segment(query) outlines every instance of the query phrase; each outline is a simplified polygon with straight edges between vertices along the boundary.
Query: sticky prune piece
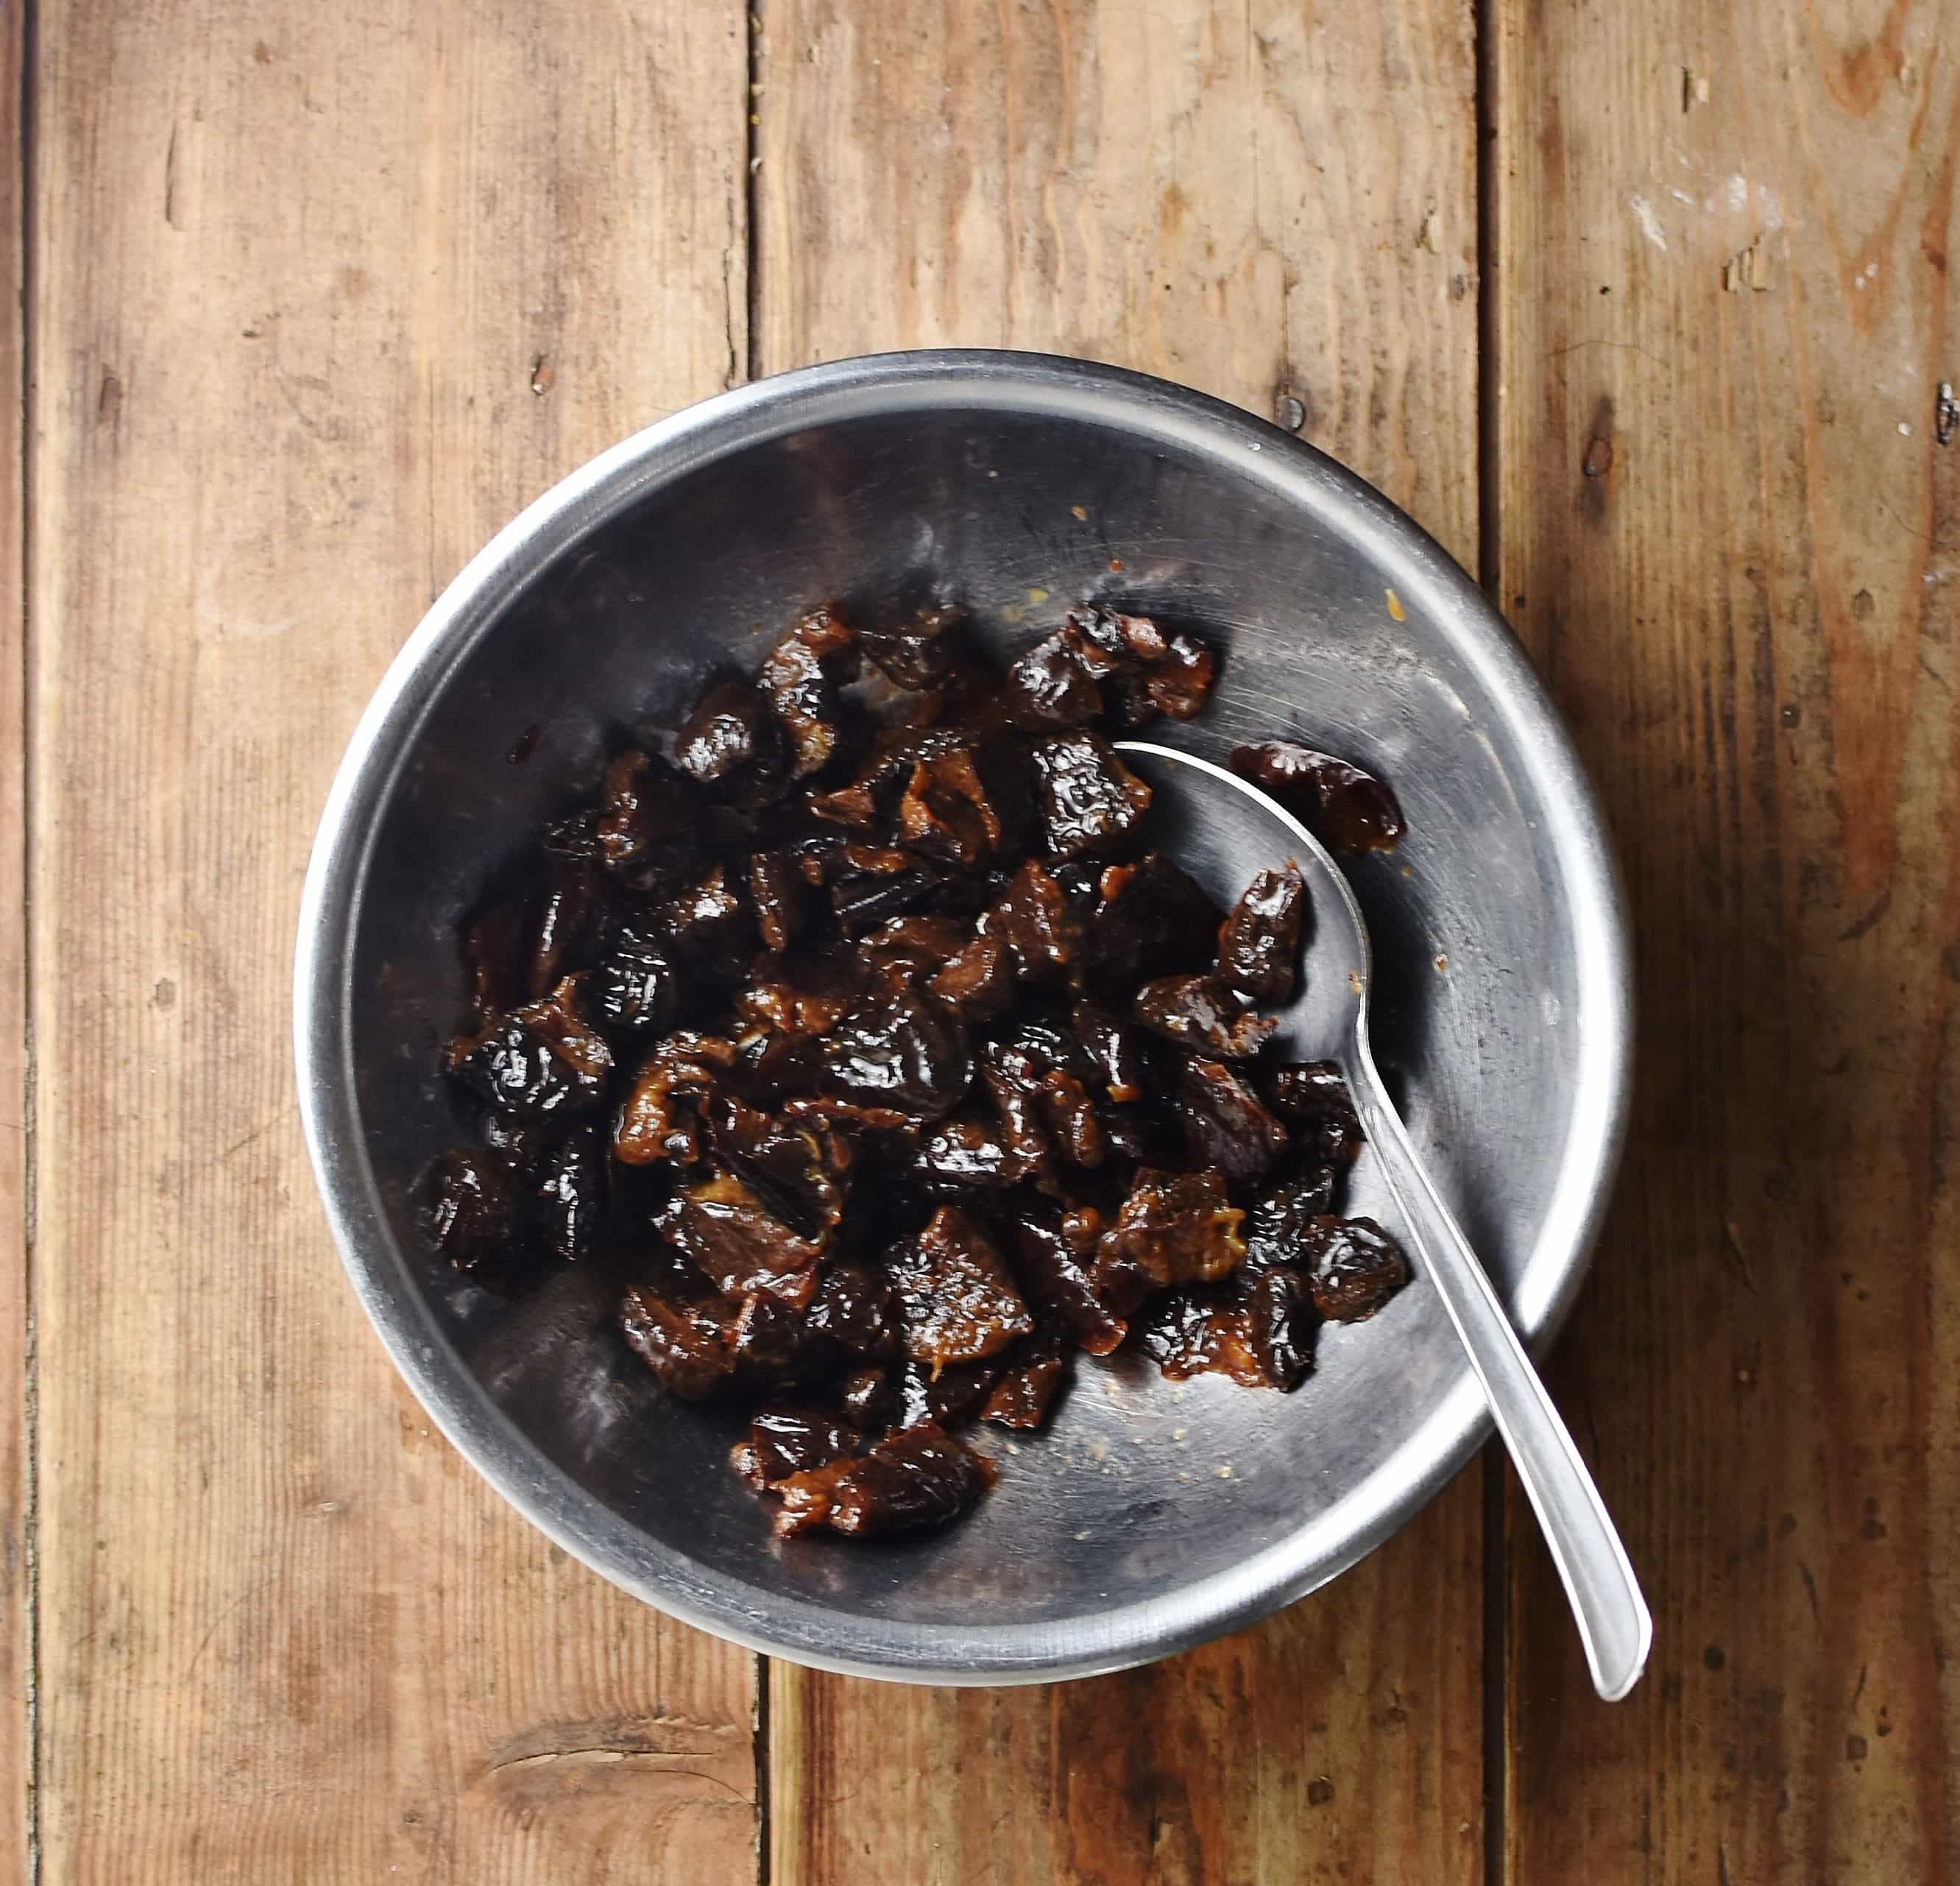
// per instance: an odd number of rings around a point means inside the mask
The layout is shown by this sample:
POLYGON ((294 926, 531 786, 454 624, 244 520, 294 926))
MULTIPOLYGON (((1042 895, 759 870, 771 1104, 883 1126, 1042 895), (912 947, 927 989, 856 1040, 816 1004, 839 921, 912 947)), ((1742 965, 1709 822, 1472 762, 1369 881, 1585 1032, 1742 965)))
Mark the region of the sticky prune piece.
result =
POLYGON ((1217 972, 1219 981, 1249 1000, 1281 1005, 1290 1000, 1295 990, 1306 904, 1306 884, 1297 870, 1290 867, 1284 871, 1260 872, 1220 926, 1217 941, 1217 972))
POLYGON ((1190 1050, 1220 1059, 1245 1059, 1255 1054, 1277 1024, 1271 1018, 1260 1015, 1214 977, 1199 974, 1162 977, 1147 983, 1138 991, 1134 1008, 1138 1018, 1164 1037, 1190 1050))
POLYGON ((730 1458, 737 1471, 755 1491, 764 1492, 794 1474, 812 1470, 856 1452, 861 1437, 854 1427, 821 1410, 797 1405, 760 1408, 752 1418, 748 1439, 736 1446, 730 1458))
POLYGON ((733 1001, 737 1018, 750 1026, 772 1029, 788 1036, 821 1036, 829 1033, 861 999, 864 985, 861 965, 841 954, 816 957, 768 954, 755 960, 748 983, 737 992, 733 1001))
POLYGON ((606 772, 595 830, 597 854, 606 870, 635 890, 652 890, 682 874, 695 857, 702 833, 698 811, 683 780, 663 761, 640 749, 628 749, 614 758, 606 772))
POLYGON ((1250 1270, 1249 1246, 1248 1266, 1242 1270, 1237 1284, 1243 1313, 1246 1343, 1268 1381, 1283 1392, 1292 1392, 1312 1370, 1316 1331, 1320 1319, 1313 1304, 1310 1280, 1299 1266, 1284 1263, 1250 1270))
POLYGON ((934 1118, 951 1110, 966 1090, 972 1077, 973 1063, 965 1026, 943 1007, 912 992, 874 996, 860 1004, 824 1040, 823 1091, 839 1098, 934 1118))
POLYGON ((573 1262, 588 1256, 597 1243, 605 1222, 607 1207, 607 1165, 604 1142, 597 1126, 580 1126, 541 1156, 536 1171, 536 1219, 546 1242, 559 1257, 573 1262))
POLYGON ((963 866, 972 866, 1004 845, 1013 843, 1026 821, 1023 808, 1007 802, 1006 790, 988 777, 978 749, 962 745, 916 762, 896 804, 896 829, 900 839, 921 853, 963 866))
POLYGON ((1185 1064, 1179 1088, 1178 1105, 1190 1157, 1195 1164, 1216 1168, 1235 1182, 1258 1180, 1272 1170, 1288 1149, 1287 1129, 1262 1104, 1257 1096, 1233 1070, 1218 1061, 1195 1058, 1185 1064))
POLYGON ((1071 1031, 1090 1061, 1109 1100, 1122 1106, 1144 1101, 1162 1090, 1163 1076, 1159 1063, 1162 1053, 1150 1036, 1087 999, 1075 1003, 1071 1012, 1071 1031))
POLYGON ((568 855, 548 855, 546 874, 533 949, 528 992, 533 999, 542 997, 568 974, 587 967, 604 951, 612 927, 612 910, 606 885, 594 851, 590 848, 568 855))
POLYGON ((967 944, 970 925, 960 918, 922 914, 892 919, 865 936, 858 946, 858 959, 873 981, 894 992, 926 983, 967 944))
POLYGON ((1110 849, 1132 831, 1151 803, 1151 788, 1130 770, 1107 741, 1097 734, 1081 731, 1039 741, 1034 749, 1048 848, 1052 855, 1064 858, 1110 849))
POLYGON ((971 1021, 991 1021, 1004 1012, 1011 1002, 1018 981, 1015 953, 1004 937, 983 932, 974 937, 934 973, 925 985, 929 992, 971 1021))
POLYGON ((1107 1154, 1107 1142, 1100 1118, 1085 1087, 1075 1075, 1058 1067, 1042 1075, 1038 1093, 1052 1145, 1062 1158, 1079 1168, 1093 1168, 1102 1165, 1107 1154))
POLYGON ((1262 1069, 1258 1080, 1270 1110, 1290 1123, 1296 1146, 1338 1168, 1352 1162, 1364 1139, 1351 1094, 1338 1065, 1332 1061, 1283 1065, 1262 1069))
POLYGON ((1067 977, 1081 956, 1087 935, 1083 913, 1077 900, 1071 898, 1055 874, 1038 861, 1027 860, 1020 865, 1001 897, 982 920, 985 933, 1001 938, 1011 948, 1017 970, 1023 979, 1038 983, 1067 977))
POLYGON ((1270 792, 1331 849, 1351 854, 1392 848, 1407 829, 1395 794, 1385 783, 1354 765, 1295 743, 1277 741, 1235 747, 1229 757, 1232 769, 1270 792))
POLYGON ((705 974, 724 976, 735 972, 753 949, 757 939, 752 914, 739 887, 718 863, 659 907, 654 922, 663 946, 693 968, 705 974))
POLYGON ((512 897, 492 903, 464 927, 460 941, 471 1012, 479 1029, 524 999, 529 992, 527 953, 534 933, 534 907, 528 899, 512 897))
POLYGON ((716 1171, 697 1183, 682 1187, 654 1214, 654 1226, 689 1259, 716 1289, 737 1299, 752 1291, 768 1289, 797 1307, 807 1304, 816 1286, 814 1268, 826 1247, 823 1239, 800 1235, 774 1212, 755 1188, 728 1171, 716 1171))
POLYGON ((571 1115, 602 1104, 612 1063, 609 1047, 580 1014, 578 980, 568 977, 549 998, 521 1006, 494 1023, 481 1036, 452 1043, 448 1063, 450 1073, 496 1109, 529 1118, 571 1115))
POLYGON ((993 1388, 981 1413, 980 1419, 1020 1431, 1033 1430, 1042 1426, 1064 1383, 1068 1368, 1061 1343, 1054 1336, 1037 1334, 1011 1354, 1005 1372, 993 1388))
POLYGON ((1129 1105, 1106 1105, 1101 1110, 1106 1142, 1111 1156, 1138 1164, 1163 1168, 1173 1165, 1185 1155, 1185 1142, 1182 1126, 1172 1106, 1161 1102, 1147 1101, 1129 1105))
POLYGON ((773 1214, 805 1238, 821 1239, 841 1221, 853 1152, 848 1139, 821 1123, 778 1117, 747 1106, 724 1091, 709 1094, 702 1108, 715 1153, 726 1166, 756 1191, 773 1214))
POLYGON ((923 1137, 914 1161, 915 1170, 930 1189, 997 1189, 1012 1185, 1026 1175, 1028 1163, 1011 1151, 998 1126, 974 1114, 956 1114, 932 1127, 923 1137))
POLYGON ((826 609, 811 611, 776 645, 763 661, 758 687, 789 741, 791 778, 800 780, 822 770, 838 751, 842 712, 837 689, 853 654, 853 633, 826 609))
POLYGON ((1015 1225, 1017 1270, 1030 1298, 1048 1314, 1068 1324, 1088 1352, 1099 1356, 1110 1353, 1123 1341, 1128 1327, 1099 1295, 1093 1277, 1099 1225, 1093 1214, 1061 1214, 1045 1205, 1035 1205, 1017 1214, 1015 1225))
POLYGON ((1145 672, 1144 683, 1150 699, 1159 710, 1173 718, 1187 720, 1194 718, 1208 703, 1217 682, 1217 661, 1211 648, 1196 638, 1179 632, 1170 637, 1162 658, 1145 672))
POLYGON ((635 1285, 625 1292, 619 1317, 626 1341, 666 1387, 683 1399, 700 1400, 724 1384, 734 1368, 733 1333, 737 1312, 735 1306, 698 1287, 665 1276, 658 1282, 635 1285))
POLYGON ((730 680, 710 687, 675 738, 673 763, 686 778, 730 804, 749 809, 765 803, 781 788, 791 770, 793 756, 788 741, 764 693, 750 683, 730 680))
POLYGON ((786 1535, 824 1526, 847 1536, 873 1536, 946 1523, 975 1503, 991 1484, 992 1468, 982 1458, 936 1425, 928 1424, 892 1434, 862 1456, 838 1460, 809 1473, 794 1475, 775 1486, 784 1502, 776 1529, 786 1535))
POLYGON ((504 1161, 473 1148, 457 1148, 438 1159, 422 1184, 422 1217, 424 1231, 434 1249, 455 1270, 501 1287, 507 1285, 524 1266, 526 1228, 523 1197, 517 1180, 504 1161))
POLYGON ((1088 986, 1108 999, 1115 990, 1132 989, 1147 973, 1154 976, 1199 970, 1211 965, 1221 914, 1202 889, 1175 862, 1159 853, 1148 852, 1134 863, 1108 866, 1101 874, 1099 900, 1090 924, 1085 959, 1088 986))
POLYGON ((680 992, 680 975, 672 960, 648 930, 629 924, 618 929, 608 949, 593 968, 586 983, 593 1019, 601 1026, 638 1034, 662 1031, 671 1026, 677 1011, 680 992))
POLYGON ((1304 1258, 1310 1267, 1313 1301, 1320 1314, 1329 1321, 1357 1322, 1372 1317, 1406 1284, 1410 1273, 1399 1245, 1377 1223, 1367 1219, 1341 1219, 1324 1217, 1316 1221, 1304 1258))
POLYGON ((822 909, 819 882, 810 868, 813 861, 788 849, 756 852, 746 861, 746 877, 749 902, 764 947, 774 952, 786 951, 817 922, 822 909))
POLYGON ((1087 671, 1099 677, 1116 672, 1129 664, 1150 665, 1163 659, 1169 648, 1168 638, 1151 617, 1098 605, 1089 605, 1071 612, 1063 635, 1087 671))
POLYGON ((856 1370, 846 1378, 839 1395, 843 1414, 863 1433, 889 1425, 896 1411, 898 1401, 886 1372, 873 1367, 856 1370))
POLYGON ((1063 632, 1055 633, 1027 650, 1009 668, 1002 688, 1003 709, 1013 725, 1032 731, 1042 731, 1080 728, 1102 712, 1102 696, 1095 678, 1077 658, 1063 632))
POLYGON ((1331 1180, 1321 1169, 1311 1169, 1303 1174, 1294 1169, 1261 1193, 1249 1212, 1244 1228, 1246 1250, 1245 1264, 1249 1270, 1262 1270, 1309 1260, 1320 1241, 1319 1221, 1325 1216, 1331 1180))
POLYGON ((1231 1274, 1243 1258, 1245 1248, 1240 1230, 1245 1213, 1230 1205, 1223 1175, 1213 1170, 1179 1174, 1147 1168, 1139 1171, 1112 1226, 1102 1236, 1093 1281, 1098 1295, 1125 1314, 1153 1290, 1173 1285, 1214 1281, 1231 1274))
POLYGON ((686 1165, 703 1157, 705 1149, 705 1131, 700 1118, 702 1104, 736 1065, 737 1053, 734 1044, 721 1037, 685 1032, 663 1037, 637 1072, 615 1127, 614 1157, 627 1164, 643 1165, 665 1160, 686 1165))
POLYGON ((1001 1257, 976 1220, 956 1206, 941 1206, 918 1236, 895 1247, 887 1262, 901 1310, 906 1354, 937 1369, 950 1362, 973 1362, 996 1354, 1017 1337, 1032 1333, 1034 1324, 1001 1257))
POLYGON ((947 879, 946 867, 904 848, 847 847, 838 862, 842 867, 829 881, 829 893, 834 914, 845 930, 858 935, 932 903, 947 879))
POLYGON ((1236 1292, 1214 1290, 1171 1292, 1152 1306, 1141 1328, 1141 1343, 1168 1379, 1180 1381, 1206 1372, 1223 1375, 1246 1387, 1266 1386, 1270 1377, 1253 1346, 1246 1309, 1236 1292))
POLYGON ((991 1357, 938 1367, 914 1360, 907 1360, 897 1368, 893 1387, 896 1409, 891 1423, 901 1430, 932 1422, 953 1432, 971 1425, 978 1417, 1006 1368, 1005 1352, 991 1357))
POLYGON ((898 1353, 898 1311, 889 1279, 880 1270, 876 1272, 860 1263, 843 1260, 826 1268, 807 1312, 806 1326, 811 1336, 826 1339, 845 1351, 861 1356, 887 1356, 898 1353))
POLYGON ((946 680, 966 651, 966 611, 956 606, 922 608, 908 619, 889 627, 859 629, 857 636, 864 653, 899 687, 917 690, 936 687, 946 680))

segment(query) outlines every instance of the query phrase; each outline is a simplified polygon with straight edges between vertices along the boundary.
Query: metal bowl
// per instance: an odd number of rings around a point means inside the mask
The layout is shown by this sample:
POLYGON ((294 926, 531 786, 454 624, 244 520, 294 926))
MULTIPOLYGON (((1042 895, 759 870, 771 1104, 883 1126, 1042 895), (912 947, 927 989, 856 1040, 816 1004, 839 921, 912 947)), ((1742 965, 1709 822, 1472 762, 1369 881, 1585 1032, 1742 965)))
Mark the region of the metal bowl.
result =
MULTIPOLYGON (((1465 1463, 1488 1431, 1480 1395, 1439 1305, 1420 1277, 1372 1324, 1323 1331, 1316 1374, 1290 1397, 1206 1379, 1174 1386, 1132 1358, 1085 1365, 1050 1432, 1021 1442, 982 1506, 948 1531, 870 1546, 829 1537, 774 1543, 763 1508, 726 1467, 733 1417, 667 1398, 614 1333, 605 1291, 568 1272, 539 1298, 507 1307, 431 1261, 412 1222, 415 1178, 460 1130, 438 1055, 460 1009, 457 919, 526 834, 594 783, 609 733, 673 721, 718 662, 754 667, 767 633, 814 600, 956 594, 1004 649, 1025 642, 1084 594, 1109 594, 1199 626, 1224 648, 1223 685, 1204 717, 1168 736, 1214 757, 1247 737, 1293 736, 1360 760, 1395 783, 1411 835, 1352 871, 1377 946, 1377 1047, 1421 1148, 1528 1334, 1549 1333, 1579 1285, 1614 1171, 1628 1098, 1631 983, 1623 917, 1602 821, 1576 757, 1522 652, 1475 586, 1408 518, 1344 469, 1262 421, 1185 389, 1108 368, 1034 355, 937 350, 835 362, 712 398, 603 454, 530 507, 474 559, 427 615, 362 718, 326 808, 306 890, 297 964, 297 1044, 305 1125, 329 1218, 356 1289, 399 1368, 447 1436, 505 1496, 571 1553, 662 1610, 757 1649, 839 1671, 942 1683, 1003 1683, 1083 1674, 1157 1658, 1250 1622, 1336 1575, 1399 1527, 1465 1463)), ((1392 1216, 1365 1153, 1354 1176, 1352 1209, 1392 1216)))

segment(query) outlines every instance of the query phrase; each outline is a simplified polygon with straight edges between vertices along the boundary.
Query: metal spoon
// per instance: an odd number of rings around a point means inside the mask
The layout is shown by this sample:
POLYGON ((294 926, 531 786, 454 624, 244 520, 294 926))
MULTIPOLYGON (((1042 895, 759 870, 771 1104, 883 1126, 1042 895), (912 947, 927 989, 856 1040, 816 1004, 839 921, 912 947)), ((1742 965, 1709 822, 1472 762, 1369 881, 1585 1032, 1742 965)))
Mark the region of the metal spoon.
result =
POLYGON ((1542 1528, 1571 1604, 1595 1687, 1608 1700, 1624 1697, 1642 1674, 1651 1643, 1652 1620, 1622 1544, 1570 1435, 1541 1381, 1481 1263, 1423 1169, 1373 1059, 1368 1023, 1373 960, 1367 930, 1349 883, 1316 838, 1262 790, 1208 760, 1148 742, 1118 742, 1128 764, 1159 792, 1152 811, 1168 849, 1216 894, 1233 898, 1258 871, 1297 864, 1306 881, 1313 910, 1306 975, 1287 1024, 1299 1040, 1328 1043, 1349 1084, 1367 1138, 1397 1203, 1417 1257, 1462 1341, 1542 1528))

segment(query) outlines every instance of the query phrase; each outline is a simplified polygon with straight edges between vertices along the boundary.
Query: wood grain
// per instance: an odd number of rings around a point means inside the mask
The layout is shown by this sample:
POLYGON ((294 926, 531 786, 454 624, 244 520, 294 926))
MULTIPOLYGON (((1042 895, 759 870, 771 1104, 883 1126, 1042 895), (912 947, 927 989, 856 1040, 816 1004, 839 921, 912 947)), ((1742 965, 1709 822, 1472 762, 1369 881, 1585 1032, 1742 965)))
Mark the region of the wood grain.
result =
POLYGON ((21 604, 25 517, 23 320, 24 238, 21 107, 24 22, 19 8, 0 8, 0 1883, 25 1881, 30 1865, 28 1676, 32 1644, 27 1474, 29 1328, 26 1123, 28 1117, 24 909, 26 728, 23 680, 24 613, 21 604))
POLYGON ((1960 910, 1954 635, 1960 572, 1960 447, 1935 443, 1935 384, 1955 373, 1950 272, 1960 116, 1960 37, 1939 4, 1701 4, 1568 9, 1503 0, 1497 12, 1499 515, 1503 594, 1576 728, 1619 831, 1638 925, 1643 1069, 1620 1209, 1557 1367, 1656 1603, 1657 1648, 1645 1687, 1616 1709, 1592 1703, 1546 1559, 1515 1509, 1507 1851, 1517 1880, 1944 1881, 1960 1855, 1960 1696, 1950 1660, 1959 1604, 1950 1544, 1960 1518, 1960 1249, 1954 1197, 1960 910))
MULTIPOLYGON (((1405 3, 1319 18, 1297 5, 1006 5, 921 13, 822 0, 769 0, 760 67, 758 332, 765 370, 880 347, 953 342, 1053 348, 1160 371, 1268 413, 1289 393, 1305 407, 1306 433, 1378 481, 1466 557, 1476 545, 1474 73, 1467 11, 1405 3)), ((918 1882, 1443 1881, 1481 1876, 1479 1489, 1471 1475, 1366 1567, 1259 1630, 1163 1665, 1093 1683, 986 1694, 896 1690, 776 1666, 771 1671, 771 1878, 777 1886, 826 1886, 857 1877, 918 1882)))
POLYGON ((326 1237, 295 1125, 288 1017, 293 925, 310 832, 355 716, 433 592, 495 527, 550 480, 640 422, 721 387, 744 354, 744 17, 734 5, 166 0, 132 10, 49 0, 38 11, 32 541, 34 1023, 38 1054, 41 1878, 68 1882, 711 1882, 753 1878, 752 1660, 659 1618, 547 1547, 432 1433, 363 1322, 326 1237))

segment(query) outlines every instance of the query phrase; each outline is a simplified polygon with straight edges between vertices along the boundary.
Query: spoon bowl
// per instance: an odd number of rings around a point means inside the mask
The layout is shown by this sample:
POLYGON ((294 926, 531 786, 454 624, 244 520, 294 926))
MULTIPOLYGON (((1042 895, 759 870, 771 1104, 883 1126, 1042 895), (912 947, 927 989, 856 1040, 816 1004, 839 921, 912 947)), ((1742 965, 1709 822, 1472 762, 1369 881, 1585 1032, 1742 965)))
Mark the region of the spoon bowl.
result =
POLYGON ((1369 1145, 1401 1212, 1405 1235, 1463 1345, 1545 1534, 1573 1611, 1596 1689, 1609 1701, 1624 1696, 1640 1677, 1651 1645, 1652 1620, 1628 1559, 1593 1481, 1470 1244, 1421 1164, 1375 1062, 1368 1030, 1373 962, 1366 924, 1348 880, 1314 835, 1261 788, 1206 759, 1147 741, 1117 742, 1130 767, 1151 786, 1162 846, 1223 906, 1261 871, 1296 868, 1306 884, 1312 916, 1303 941, 1300 986, 1273 1038, 1291 1059, 1334 1059, 1342 1069, 1369 1145))

